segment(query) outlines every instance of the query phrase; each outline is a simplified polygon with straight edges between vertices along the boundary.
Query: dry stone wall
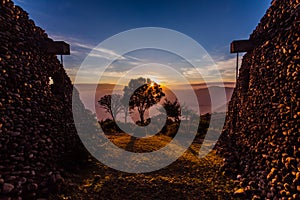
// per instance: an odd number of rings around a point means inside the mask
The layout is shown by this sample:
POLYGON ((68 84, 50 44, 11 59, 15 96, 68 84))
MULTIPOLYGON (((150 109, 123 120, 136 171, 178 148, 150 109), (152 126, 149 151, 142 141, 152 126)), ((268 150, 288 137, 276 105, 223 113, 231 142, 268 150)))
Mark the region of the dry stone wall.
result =
MULTIPOLYGON (((72 114, 72 94, 73 86, 63 67, 55 55, 46 55, 42 44, 49 39, 45 31, 35 25, 26 12, 9 0, 1 0, 0 3, 0 199, 6 199, 23 197, 25 199, 32 199, 46 197, 52 191, 60 188, 64 181, 65 171, 62 164, 66 161, 67 157, 76 154, 77 158, 84 149, 78 137, 74 126, 72 114), (49 81, 50 77, 54 80, 54 84, 50 86, 49 81)), ((75 109, 80 109, 83 114, 86 112, 82 104, 75 109)), ((74 98, 79 98, 77 93, 74 98)), ((87 113, 86 117, 91 117, 87 113)))
POLYGON ((300 0, 274 0, 259 24, 250 37, 255 43, 255 49, 244 56, 236 87, 230 102, 225 127, 219 143, 219 151, 225 155, 225 160, 224 170, 228 173, 238 177, 242 190, 237 191, 249 199, 300 199, 300 84, 300 12, 300 0))

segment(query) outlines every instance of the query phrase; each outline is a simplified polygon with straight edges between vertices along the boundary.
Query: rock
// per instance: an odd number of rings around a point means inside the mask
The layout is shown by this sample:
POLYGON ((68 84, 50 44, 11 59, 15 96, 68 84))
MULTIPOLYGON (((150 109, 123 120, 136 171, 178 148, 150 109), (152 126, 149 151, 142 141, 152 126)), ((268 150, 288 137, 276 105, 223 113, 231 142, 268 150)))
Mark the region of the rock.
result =
MULTIPOLYGON (((28 18, 28 14, 16 5, 10 0, 5 0, 0 2, 0 100, 0 200, 3 195, 3 185, 6 193, 14 186, 13 191, 13 199, 18 199, 19 194, 24 199, 36 199, 36 197, 42 197, 41 192, 44 189, 50 190, 52 188, 47 181, 51 176, 47 174, 51 171, 59 171, 63 168, 60 162, 65 158, 65 152, 79 152, 84 149, 76 132, 74 124, 72 110, 72 101, 73 85, 64 68, 60 63, 56 56, 47 54, 42 50, 44 42, 51 40, 43 30, 35 25, 33 21, 28 18), (49 76, 55 80, 53 85, 49 86, 49 76), (42 187, 40 186, 45 180, 47 184, 42 187), (27 189, 32 190, 28 193, 27 189)), ((86 117, 84 118, 88 120, 90 116, 85 109, 83 105, 79 105, 75 108, 86 117)), ((64 177, 56 177, 56 185, 63 185, 64 181, 64 177)), ((79 100, 79 94, 75 97, 79 100)))
POLYGON ((274 194, 269 192, 268 194, 267 192, 267 198, 271 199, 274 195, 274 194))
POLYGON ((293 194, 293 199, 299 199, 300 198, 299 194, 293 194))
POLYGON ((1 200, 12 200, 12 198, 10 197, 1 197, 1 200))
POLYGON ((101 178, 101 176, 99 175, 95 175, 94 177, 93 184, 96 184, 101 178))
POLYGON ((240 198, 240 197, 244 197, 246 194, 244 189, 242 188, 239 189, 234 192, 234 196, 240 198))
POLYGON ((269 180, 273 178, 274 178, 275 174, 277 173, 277 169, 276 168, 272 168, 269 174, 267 176, 268 181, 269 180))
MULTIPOLYGON (((264 199, 267 195, 276 194, 274 200, 279 193, 299 199, 299 195, 295 197, 295 192, 300 192, 299 179, 294 178, 293 172, 300 171, 299 159, 300 151, 299 147, 300 139, 298 135, 299 129, 300 104, 299 69, 299 8, 299 1, 278 1, 272 1, 272 5, 250 37, 255 43, 255 49, 244 55, 235 91, 230 102, 225 127, 220 140, 226 163, 224 167, 226 173, 234 176, 241 175, 246 188, 255 190, 253 198, 264 199)), ((1 1, 0 24, 1 28, 0 35, 0 136, 1 162, 1 172, 0 187, 5 186, 6 177, 16 176, 13 182, 17 182, 23 177, 27 179, 23 186, 33 189, 30 200, 39 197, 41 184, 35 180, 46 180, 54 174, 46 175, 51 171, 56 172, 60 166, 58 162, 64 157, 63 152, 72 152, 83 148, 78 137, 73 123, 72 106, 71 107, 73 86, 63 67, 55 56, 45 55, 41 50, 41 44, 49 39, 42 29, 35 26, 34 22, 28 18, 28 14, 8 0, 1 1), (55 80, 53 85, 49 86, 49 76, 55 80)), ((85 110, 82 104, 75 108, 83 114, 85 119, 91 117, 85 110)), ((56 183, 64 182, 63 177, 54 177, 56 183)), ((12 189, 18 194, 23 190, 16 186, 12 189)))
POLYGON ((4 183, 2 187, 2 192, 3 194, 7 194, 11 192, 14 188, 14 185, 8 183, 4 183))
POLYGON ((22 133, 20 132, 12 132, 11 135, 15 137, 20 135, 22 133))
POLYGON ((32 183, 27 186, 28 191, 36 191, 38 188, 38 184, 34 183, 32 183))
POLYGON ((243 57, 242 65, 239 70, 239 76, 229 105, 223 132, 217 145, 217 150, 225 157, 226 165, 227 174, 240 175, 243 177, 240 181, 240 186, 245 188, 250 187, 254 194, 258 195, 260 199, 290 199, 297 190, 300 180, 296 178, 296 173, 300 171, 299 159, 300 155, 299 120, 300 100, 299 96, 300 92, 299 82, 300 82, 298 61, 299 57, 299 30, 297 20, 299 17, 299 2, 273 1, 272 5, 268 10, 266 14, 251 35, 249 39, 257 42, 254 50, 246 53, 243 57), (231 156, 229 152, 238 152, 233 161, 229 160, 231 156))
POLYGON ((8 176, 6 179, 6 181, 13 181, 17 179, 17 177, 15 176, 8 176))
POLYGON ((23 184, 27 182, 27 179, 24 177, 22 177, 19 182, 21 183, 19 184, 23 184))
POLYGON ((31 109, 30 108, 26 108, 25 111, 29 113, 31 113, 31 109))
POLYGON ((253 195, 252 200, 260 200, 261 198, 261 197, 257 195, 253 195))

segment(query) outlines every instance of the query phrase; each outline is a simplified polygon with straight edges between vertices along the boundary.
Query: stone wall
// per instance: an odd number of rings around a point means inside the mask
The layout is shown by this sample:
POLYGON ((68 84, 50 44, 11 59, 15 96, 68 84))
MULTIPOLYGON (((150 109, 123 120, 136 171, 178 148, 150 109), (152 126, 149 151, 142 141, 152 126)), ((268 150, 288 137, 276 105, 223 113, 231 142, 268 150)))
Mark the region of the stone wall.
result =
MULTIPOLYGON (((28 18, 28 14, 19 7, 14 5, 10 0, 1 0, 0 3, 0 199, 7 197, 22 197, 26 199, 33 199, 42 197, 46 197, 51 190, 59 189, 60 185, 64 182, 65 171, 62 164, 66 161, 67 155, 70 156, 75 153, 78 159, 78 152, 84 152, 83 147, 78 137, 73 123, 72 108, 72 94, 73 86, 63 67, 55 55, 47 55, 43 49, 43 44, 46 40, 50 40, 44 30, 36 26, 34 22, 28 18), (50 77, 54 80, 54 85, 49 84, 50 77)), ((82 104, 76 107, 82 110, 82 113, 86 112, 82 104)), ((77 93, 76 98, 79 98, 77 93)))
POLYGON ((237 83, 230 103, 225 126, 219 145, 219 151, 227 158, 223 170, 238 177, 245 196, 249 198, 253 197, 259 199, 263 198, 274 199, 299 199, 300 189, 300 53, 300 36, 300 0, 274 0, 259 24, 249 38, 255 42, 256 48, 244 56, 237 83))

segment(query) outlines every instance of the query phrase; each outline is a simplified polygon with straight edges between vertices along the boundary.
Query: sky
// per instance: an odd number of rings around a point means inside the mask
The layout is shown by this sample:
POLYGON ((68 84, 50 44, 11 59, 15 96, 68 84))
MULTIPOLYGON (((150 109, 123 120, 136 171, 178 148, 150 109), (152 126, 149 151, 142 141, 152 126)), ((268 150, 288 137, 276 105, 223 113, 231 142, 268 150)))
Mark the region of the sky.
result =
MULTIPOLYGON (((131 74, 130 78, 147 74, 158 82, 165 83, 169 81, 167 70, 161 70, 167 74, 159 73, 160 64, 172 67, 193 83, 201 82, 202 78, 208 76, 207 80, 212 82, 220 80, 214 77, 215 70, 211 70, 211 64, 206 65, 200 69, 199 75, 195 77, 193 67, 183 58, 175 53, 152 49, 140 49, 121 55, 114 49, 96 45, 121 32, 142 27, 159 27, 176 31, 183 34, 199 43, 204 50, 202 57, 210 56, 225 82, 235 81, 235 71, 236 55, 230 54, 229 49, 231 41, 239 39, 247 39, 253 31, 270 5, 271 0, 228 0, 224 1, 202 0, 179 1, 173 0, 153 0, 149 1, 135 0, 113 0, 99 1, 93 0, 89 1, 77 0, 15 0, 15 4, 19 5, 29 13, 30 18, 34 20, 36 24, 46 30, 49 36, 55 40, 63 40, 71 45, 71 55, 64 57, 64 66, 72 81, 74 81, 79 68, 83 65, 87 56, 109 60, 116 59, 108 66, 103 66, 96 60, 92 67, 83 69, 77 76, 81 76, 80 81, 84 83, 94 83, 93 75, 101 76, 95 73, 95 68, 101 68, 104 72, 102 81, 108 83, 116 83, 121 77, 129 76, 132 71, 137 71, 134 65, 138 65, 150 63, 158 63, 158 65, 153 64, 153 74, 151 65, 147 65, 135 75, 131 74), (97 51, 90 51, 96 47, 97 51)), ((192 52, 194 58, 199 52, 192 52)), ((162 38, 158 43, 165 43, 162 38)))

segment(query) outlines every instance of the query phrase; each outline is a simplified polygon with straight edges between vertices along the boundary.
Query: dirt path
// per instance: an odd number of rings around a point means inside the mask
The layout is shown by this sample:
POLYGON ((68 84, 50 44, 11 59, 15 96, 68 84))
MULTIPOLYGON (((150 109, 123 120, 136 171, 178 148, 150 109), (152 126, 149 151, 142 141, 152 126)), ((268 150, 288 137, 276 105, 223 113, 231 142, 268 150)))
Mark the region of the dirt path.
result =
MULTIPOLYGON (((190 150, 186 151, 178 160, 167 167, 157 171, 149 173, 134 174, 124 173, 111 169, 90 158, 88 165, 76 175, 69 179, 68 187, 57 196, 52 196, 52 199, 131 199, 221 199, 232 199, 232 195, 237 186, 235 181, 224 175, 220 171, 220 167, 222 163, 222 159, 213 151, 203 159, 196 157, 193 153, 198 151, 201 146, 197 144, 193 144, 190 150)), ((130 138, 124 137, 112 137, 113 142, 124 147, 130 138)), ((159 146, 163 145, 170 140, 164 136, 160 136, 154 138, 159 146)), ((150 146, 146 146, 141 142, 136 142, 134 146, 137 151, 144 150, 150 146)))

